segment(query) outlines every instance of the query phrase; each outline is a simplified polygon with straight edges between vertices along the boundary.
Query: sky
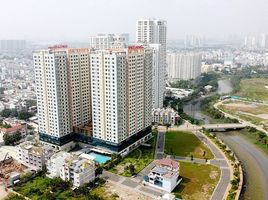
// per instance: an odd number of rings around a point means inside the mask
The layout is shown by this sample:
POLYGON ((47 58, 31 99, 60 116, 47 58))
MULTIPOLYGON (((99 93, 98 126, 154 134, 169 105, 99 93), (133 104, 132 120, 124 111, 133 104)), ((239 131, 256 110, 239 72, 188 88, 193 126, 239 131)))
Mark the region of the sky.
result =
POLYGON ((182 38, 187 34, 195 34, 210 37, 221 37, 231 35, 236 35, 241 36, 251 34, 258 34, 262 32, 268 33, 268 0, 0 0, 0 39, 23 39, 40 41, 47 40, 65 41, 63 40, 86 41, 92 35, 99 33, 130 33, 131 39, 135 39, 135 23, 137 19, 144 18, 158 18, 166 20, 168 25, 168 39, 177 39, 182 38))

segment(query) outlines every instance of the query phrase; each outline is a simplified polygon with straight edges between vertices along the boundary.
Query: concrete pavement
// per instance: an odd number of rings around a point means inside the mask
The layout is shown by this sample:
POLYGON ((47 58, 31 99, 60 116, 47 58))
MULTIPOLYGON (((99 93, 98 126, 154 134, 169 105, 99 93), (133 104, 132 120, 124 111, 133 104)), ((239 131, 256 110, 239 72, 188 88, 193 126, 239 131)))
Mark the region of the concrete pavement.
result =
POLYGON ((160 196, 166 193, 166 192, 153 188, 149 186, 145 186, 136 181, 136 178, 124 177, 107 171, 103 171, 103 173, 101 176, 101 177, 114 183, 115 184, 119 185, 120 187, 124 187, 129 189, 131 190, 135 190, 135 191, 143 194, 153 199, 155 199, 160 196))
POLYGON ((224 199, 227 193, 229 188, 229 184, 231 179, 231 170, 229 165, 227 159, 221 151, 213 142, 200 132, 198 131, 197 131, 193 133, 203 142, 210 148, 215 157, 214 159, 209 161, 209 163, 217 166, 220 167, 221 171, 221 176, 219 181, 211 197, 211 200, 220 200, 224 199))

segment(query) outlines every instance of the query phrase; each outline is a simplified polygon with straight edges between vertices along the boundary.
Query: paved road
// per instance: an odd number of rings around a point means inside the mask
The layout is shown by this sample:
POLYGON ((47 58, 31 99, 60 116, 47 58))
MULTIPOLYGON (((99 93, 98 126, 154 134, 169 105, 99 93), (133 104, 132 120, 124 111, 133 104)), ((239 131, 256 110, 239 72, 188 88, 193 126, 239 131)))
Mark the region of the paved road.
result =
POLYGON ((255 199, 257 198, 261 200, 260 197, 264 199, 268 199, 268 156, 256 147, 256 146, 245 139, 242 136, 225 133, 217 133, 218 136, 234 151, 237 156, 241 161, 243 169, 246 171, 246 183, 247 185, 244 197, 243 199, 255 199), (251 196, 256 195, 258 196, 251 196))
POLYGON ((211 200, 222 200, 224 197, 229 185, 231 175, 230 174, 230 170, 227 162, 219 149, 199 131, 195 131, 197 132, 194 132, 196 136, 208 146, 211 150, 215 157, 215 159, 209 161, 210 164, 213 164, 220 167, 221 171, 221 176, 217 186, 216 187, 211 197, 211 200))
POLYGON ((177 160, 177 161, 190 162, 202 164, 206 164, 206 163, 205 159, 193 158, 193 160, 191 160, 191 157, 186 157, 178 156, 173 157, 175 158, 171 157, 171 158, 177 160))
POLYGON ((155 166, 154 162, 152 162, 147 166, 143 169, 143 170, 139 172, 135 178, 132 180, 134 180, 141 183, 143 180, 144 176, 149 174, 150 170, 154 168, 155 166))
POLYGON ((165 132, 163 131, 159 131, 158 133, 156 147, 155 155, 155 159, 159 159, 163 158, 164 153, 165 137, 165 132))

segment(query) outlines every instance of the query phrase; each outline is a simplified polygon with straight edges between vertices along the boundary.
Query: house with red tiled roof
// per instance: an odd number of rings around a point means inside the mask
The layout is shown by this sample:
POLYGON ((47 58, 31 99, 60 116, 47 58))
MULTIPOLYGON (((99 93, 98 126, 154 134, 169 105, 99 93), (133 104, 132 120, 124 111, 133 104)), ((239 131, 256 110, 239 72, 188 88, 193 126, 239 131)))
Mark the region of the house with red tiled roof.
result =
POLYGON ((179 163, 171 159, 165 159, 156 160, 154 161, 155 167, 150 171, 149 175, 144 177, 144 183, 151 186, 168 192, 172 192, 173 189, 178 185, 180 181, 179 176, 179 163))
POLYGON ((3 138, 5 134, 13 134, 17 132, 18 130, 21 134, 23 138, 24 137, 26 136, 26 126, 21 124, 15 124, 15 125, 9 128, 0 128, 0 141, 3 141, 3 138))

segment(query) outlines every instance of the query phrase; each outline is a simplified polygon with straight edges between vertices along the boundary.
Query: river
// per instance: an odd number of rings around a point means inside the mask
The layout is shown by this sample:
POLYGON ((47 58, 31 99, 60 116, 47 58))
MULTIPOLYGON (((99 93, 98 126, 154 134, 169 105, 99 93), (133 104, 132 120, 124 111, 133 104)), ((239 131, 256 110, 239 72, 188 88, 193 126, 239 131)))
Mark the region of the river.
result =
MULTIPOLYGON (((238 130, 236 135, 229 132, 220 132, 216 134, 235 152, 242 164, 245 179, 244 184, 244 189, 242 194, 239 200, 263 200, 268 199, 268 173, 267 169, 268 165, 268 156, 265 154, 252 143, 247 140, 238 130)), ((183 107, 184 111, 189 115, 196 119, 203 120, 207 124, 211 123, 211 118, 200 111, 200 99, 198 100, 194 100, 183 107)), ((222 95, 223 94, 229 94, 232 90, 230 79, 224 79, 218 81, 218 88, 217 93, 222 95)))
MULTIPOLYGON (((184 112, 196 119, 204 121, 205 124, 209 124, 212 121, 210 117, 202 113, 200 109, 200 100, 196 101, 197 100, 193 100, 185 105, 183 107, 184 112)), ((220 94, 227 94, 231 92, 232 91, 232 87, 231 84, 230 79, 223 79, 218 81, 218 86, 217 93, 220 94)))

